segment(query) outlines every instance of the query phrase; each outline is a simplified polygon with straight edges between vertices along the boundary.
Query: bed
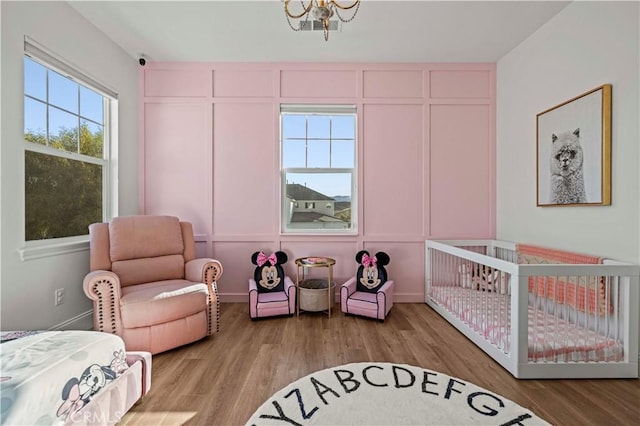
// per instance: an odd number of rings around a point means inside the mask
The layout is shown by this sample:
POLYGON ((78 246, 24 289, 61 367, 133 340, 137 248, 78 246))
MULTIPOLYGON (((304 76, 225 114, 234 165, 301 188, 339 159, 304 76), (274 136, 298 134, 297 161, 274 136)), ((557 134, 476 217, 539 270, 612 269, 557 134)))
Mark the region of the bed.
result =
POLYGON ((427 240, 426 245, 426 279, 425 302, 517 378, 638 378, 638 304, 640 266, 603 258, 547 248, 494 240, 438 241, 427 240))
POLYGON ((0 331, 0 391, 2 395, 0 418, 2 424, 90 424, 111 425, 117 423, 126 412, 150 389, 151 367, 151 355, 147 352, 126 352, 122 339, 116 335, 92 331, 0 331))

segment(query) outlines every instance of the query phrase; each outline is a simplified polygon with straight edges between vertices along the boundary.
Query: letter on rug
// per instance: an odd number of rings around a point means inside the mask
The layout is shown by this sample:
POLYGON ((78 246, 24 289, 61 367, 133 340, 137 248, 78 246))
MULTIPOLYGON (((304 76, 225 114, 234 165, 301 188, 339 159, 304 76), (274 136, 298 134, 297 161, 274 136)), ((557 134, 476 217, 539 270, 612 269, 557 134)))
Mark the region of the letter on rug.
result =
POLYGON ((482 411, 477 408, 474 404, 474 399, 478 396, 484 395, 492 398, 499 403, 500 408, 503 408, 505 406, 502 400, 494 395, 484 392, 475 392, 468 395, 467 401, 469 406, 477 412, 484 415, 490 416, 494 416, 498 414, 498 411, 488 406, 483 404, 481 407, 488 411, 482 411))
POLYGON ((377 365, 371 365, 364 368, 362 373, 364 379, 369 385, 377 387, 385 387, 389 385, 386 383, 377 384, 370 381, 367 374, 369 370, 375 368, 380 370, 384 370, 383 368, 377 365))
POLYGON ((446 399, 450 399, 451 393, 452 392, 460 393, 462 392, 458 390, 453 388, 455 382, 464 386, 466 386, 467 385, 463 382, 451 378, 448 383, 446 392, 445 393, 444 398, 446 399))
POLYGON ((439 394, 436 392, 428 391, 427 389, 427 385, 429 384, 438 385, 438 383, 436 382, 429 381, 429 375, 437 376, 437 373, 430 372, 426 371, 424 371, 424 376, 422 386, 422 392, 425 393, 432 394, 437 396, 439 394))
POLYGON ((295 426, 302 426, 301 424, 296 422, 292 419, 286 416, 280 405, 277 401, 273 401, 272 403, 276 409, 277 413, 278 411, 278 416, 266 414, 261 414, 260 417, 261 418, 278 420, 282 420, 295 426))
POLYGON ((393 373, 395 381, 395 387, 397 388, 401 388, 410 387, 414 384, 415 380, 415 375, 409 370, 405 368, 399 366, 393 365, 392 368, 393 373), (406 384, 400 384, 399 382, 399 378, 397 372, 399 370, 403 371, 409 374, 410 378, 410 383, 406 384))
POLYGON ((325 405, 328 405, 328 403, 326 399, 325 399, 323 395, 328 392, 332 393, 333 394, 338 398, 341 396, 335 391, 329 387, 325 385, 313 377, 310 378, 310 379, 319 397, 321 398, 325 405), (325 389, 322 391, 320 391, 320 386, 321 386, 325 389))
POLYGON ((358 389, 360 385, 359 381, 353 379, 354 373, 348 370, 344 370, 334 370, 334 374, 344 389, 346 393, 350 393, 358 389), (348 377, 342 378, 340 373, 347 373, 348 377), (353 384, 353 387, 349 388, 345 382, 349 382, 353 384))
POLYGON ((312 415, 318 410, 317 406, 312 409, 308 414, 305 409, 304 404, 300 390, 297 388, 295 388, 284 397, 287 398, 293 394, 295 393, 296 395, 299 407, 300 408, 302 417, 306 420, 311 418, 312 415))

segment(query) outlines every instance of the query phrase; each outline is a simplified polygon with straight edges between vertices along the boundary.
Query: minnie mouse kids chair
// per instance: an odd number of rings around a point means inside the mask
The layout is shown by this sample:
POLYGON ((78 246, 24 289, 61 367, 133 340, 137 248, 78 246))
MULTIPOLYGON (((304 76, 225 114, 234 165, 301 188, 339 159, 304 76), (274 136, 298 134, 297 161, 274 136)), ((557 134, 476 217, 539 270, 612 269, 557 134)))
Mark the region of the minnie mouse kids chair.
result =
POLYGON ((378 252, 372 258, 367 251, 363 250, 356 254, 355 261, 360 264, 357 270, 357 274, 341 286, 341 308, 344 313, 364 316, 384 321, 393 304, 394 282, 387 279, 387 273, 385 267, 391 260, 385 252, 378 252))
POLYGON ((286 253, 279 251, 273 253, 268 256, 261 251, 252 254, 251 261, 256 267, 254 271, 254 277, 249 280, 249 292, 250 314, 252 319, 264 317, 283 315, 292 315, 295 313, 296 301, 296 289, 295 285, 289 277, 285 275, 282 266, 288 259, 286 253))

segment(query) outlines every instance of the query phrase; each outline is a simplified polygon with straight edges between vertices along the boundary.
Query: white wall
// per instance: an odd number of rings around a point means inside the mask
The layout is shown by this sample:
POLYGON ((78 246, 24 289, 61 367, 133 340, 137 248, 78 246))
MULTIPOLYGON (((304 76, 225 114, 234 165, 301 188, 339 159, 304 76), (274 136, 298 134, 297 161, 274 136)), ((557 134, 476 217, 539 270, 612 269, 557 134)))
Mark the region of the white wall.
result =
POLYGON ((583 252, 640 264, 640 126, 640 2, 573 2, 497 63, 497 238, 583 252), (606 83, 612 84, 612 206, 578 207, 536 207, 536 114, 606 83))
POLYGON ((119 95, 119 194, 118 201, 120 214, 137 214, 137 162, 138 82, 137 61, 128 55, 65 2, 3 2, 1 6, 1 78, 2 96, 1 100, 0 189, 1 194, 0 225, 1 269, 0 273, 1 295, 1 325, 2 330, 19 329, 48 329, 65 323, 64 328, 91 328, 91 319, 87 314, 93 307, 82 291, 82 279, 88 271, 88 248, 79 252, 26 261, 21 260, 18 250, 23 247, 24 229, 23 207, 24 203, 23 114, 23 39, 27 35, 102 83, 116 90, 119 95), (65 304, 54 307, 54 290, 61 287, 66 289, 65 304))
POLYGON ((639 99, 640 65, 639 18, 640 6, 638 2, 573 2, 497 63, 497 238, 572 250, 636 263, 640 262, 640 200, 639 99), (536 207, 536 114, 606 83, 612 84, 612 206, 572 207, 536 207))

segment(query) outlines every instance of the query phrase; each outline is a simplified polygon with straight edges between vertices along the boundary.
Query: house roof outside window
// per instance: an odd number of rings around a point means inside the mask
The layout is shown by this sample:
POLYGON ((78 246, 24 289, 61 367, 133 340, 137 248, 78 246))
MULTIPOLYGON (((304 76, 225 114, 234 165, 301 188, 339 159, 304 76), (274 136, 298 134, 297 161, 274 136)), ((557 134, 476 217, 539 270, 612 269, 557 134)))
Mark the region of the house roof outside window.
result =
POLYGON ((332 198, 300 184, 286 184, 286 193, 287 197, 291 198, 297 201, 336 201, 332 198))

